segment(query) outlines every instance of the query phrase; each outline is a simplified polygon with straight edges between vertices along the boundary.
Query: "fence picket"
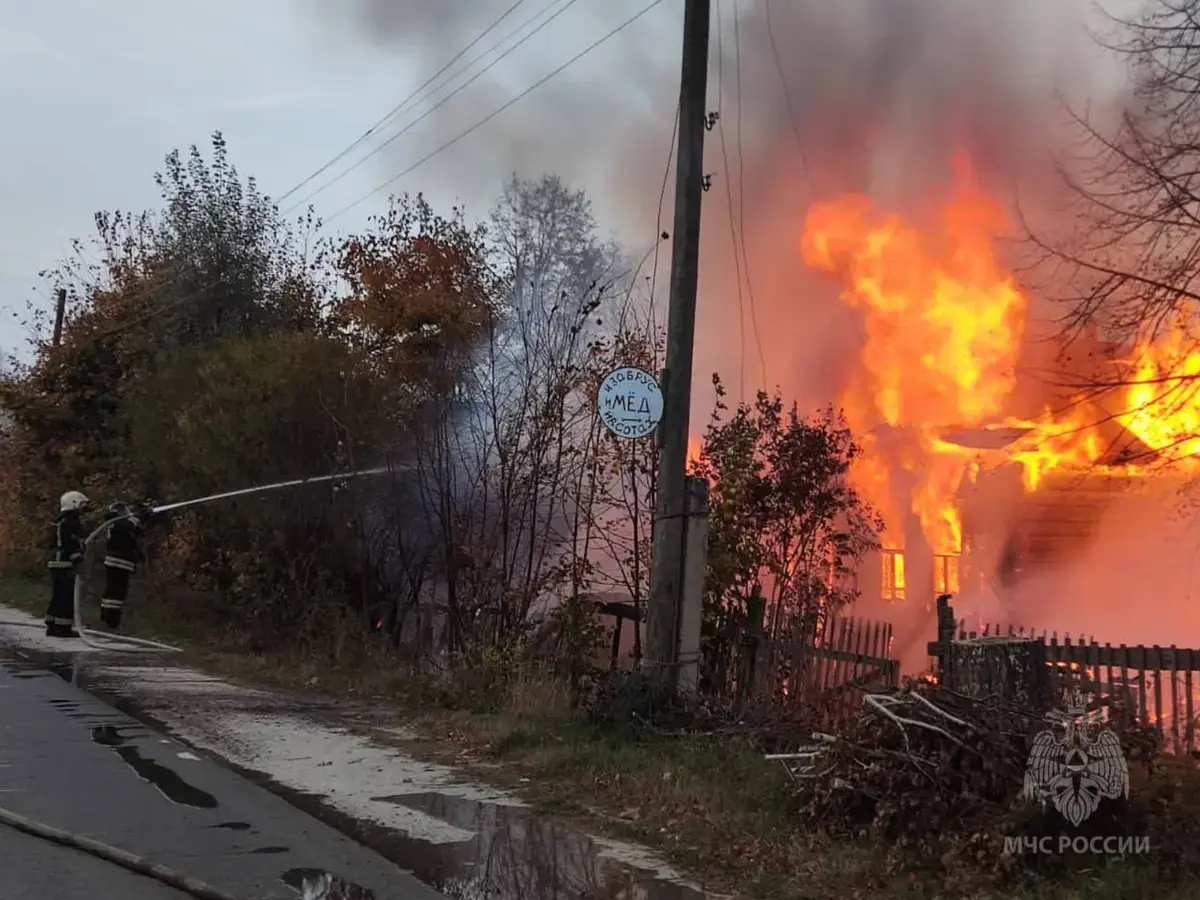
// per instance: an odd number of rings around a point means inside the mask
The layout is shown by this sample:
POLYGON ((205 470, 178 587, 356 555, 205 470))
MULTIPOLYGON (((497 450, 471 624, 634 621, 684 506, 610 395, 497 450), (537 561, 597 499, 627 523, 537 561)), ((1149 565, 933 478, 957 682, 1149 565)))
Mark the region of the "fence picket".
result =
POLYGON ((1153 645, 1151 649, 1151 658, 1147 660, 1147 667, 1143 670, 1145 674, 1154 673, 1154 723, 1161 739, 1165 742, 1166 737, 1162 719, 1162 688, 1161 679, 1162 663, 1159 645, 1153 645))
POLYGON ((1104 656, 1106 660, 1105 672, 1106 692, 1106 698, 1109 704, 1109 717, 1111 722, 1111 704, 1115 697, 1113 677, 1113 649, 1111 643, 1106 642, 1104 646, 1104 656))
POLYGON ((1186 723, 1185 724, 1185 750, 1190 753, 1196 749, 1194 737, 1193 678, 1192 673, 1195 662, 1196 650, 1188 650, 1189 664, 1184 674, 1186 723))
POLYGON ((1178 674, 1178 655, 1176 645, 1171 645, 1170 650, 1170 685, 1171 707, 1171 730, 1173 746, 1176 753, 1180 753, 1181 743, 1181 735, 1179 725, 1180 712, 1179 707, 1178 674))

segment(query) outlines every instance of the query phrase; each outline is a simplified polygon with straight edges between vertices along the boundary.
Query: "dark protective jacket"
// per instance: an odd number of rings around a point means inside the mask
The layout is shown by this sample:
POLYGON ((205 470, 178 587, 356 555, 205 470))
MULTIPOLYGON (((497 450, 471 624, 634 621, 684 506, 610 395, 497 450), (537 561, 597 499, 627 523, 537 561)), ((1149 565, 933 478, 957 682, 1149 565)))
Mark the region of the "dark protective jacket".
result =
POLYGON ((132 572, 143 558, 141 548, 141 527, 129 518, 118 520, 108 527, 106 553, 104 563, 106 567, 126 570, 132 572))
POLYGON ((51 558, 47 565, 52 569, 71 569, 83 558, 85 534, 80 515, 76 510, 61 513, 50 527, 52 552, 51 558))

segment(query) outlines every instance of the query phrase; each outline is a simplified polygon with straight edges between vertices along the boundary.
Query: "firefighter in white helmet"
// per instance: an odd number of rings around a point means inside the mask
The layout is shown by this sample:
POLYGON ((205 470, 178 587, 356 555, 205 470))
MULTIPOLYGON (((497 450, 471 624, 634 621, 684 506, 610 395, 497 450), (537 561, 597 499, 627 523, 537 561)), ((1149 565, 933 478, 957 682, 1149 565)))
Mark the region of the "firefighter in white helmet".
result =
POLYGON ((79 637, 74 628, 74 595, 77 572, 84 555, 86 534, 81 517, 82 512, 89 504, 88 498, 80 491, 68 491, 60 497, 60 513, 51 527, 53 554, 48 564, 52 580, 51 597, 45 618, 47 637, 79 637))

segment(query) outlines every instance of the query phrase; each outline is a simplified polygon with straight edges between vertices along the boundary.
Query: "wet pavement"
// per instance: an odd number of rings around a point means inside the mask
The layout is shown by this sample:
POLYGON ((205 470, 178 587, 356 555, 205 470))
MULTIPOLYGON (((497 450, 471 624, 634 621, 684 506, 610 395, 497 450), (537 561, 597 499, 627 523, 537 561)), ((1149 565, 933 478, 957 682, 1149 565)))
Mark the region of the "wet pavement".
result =
MULTIPOLYGON (((0 805, 17 814, 127 850, 193 876, 231 894, 249 900, 279 900, 300 897, 303 879, 329 873, 355 890, 342 893, 358 900, 441 900, 442 896, 373 852, 289 805, 286 801, 93 698, 39 662, 0 658, 0 805)), ((49 845, 31 853, 45 858, 53 874, 55 859, 85 885, 87 872, 105 866, 117 871, 101 876, 116 892, 90 896, 168 897, 176 895, 150 881, 126 894, 124 886, 137 877, 80 853, 49 845)), ((22 876, 29 896, 59 897, 54 877, 31 869, 22 876)), ((36 839, 0 825, 0 854, 16 857, 36 839)), ((4 876, 3 896, 10 897, 8 874, 4 876)))
MULTIPOLYGON (((7 663, 8 678, 75 686, 72 694, 44 698, 43 704, 82 728, 88 742, 178 810, 205 820, 206 833, 221 836, 214 846, 232 846, 262 878, 290 888, 329 872, 366 890, 380 890, 364 873, 296 851, 298 839, 263 830, 262 823, 194 773, 207 757, 221 761, 207 765, 253 782, 261 790, 355 839, 433 889, 420 897, 442 896, 460 900, 698 900, 718 896, 686 881, 643 848, 584 834, 575 827, 538 816, 514 797, 464 781, 450 768, 417 762, 380 737, 394 731, 386 711, 344 703, 334 704, 238 687, 172 664, 169 656, 80 651, 77 644, 48 654, 43 639, 14 651, 14 633, 0 616, 0 654, 18 652, 25 661, 7 663), (107 702, 107 718, 88 693, 107 702), (138 721, 151 724, 160 733, 154 736, 138 721)), ((374 895, 353 891, 347 896, 367 900, 374 895)), ((377 893, 378 900, 404 894, 377 893)))
POLYGON ((134 900, 187 900, 187 896, 157 882, 77 851, 59 846, 0 825, 0 882, 5 900, 134 900))

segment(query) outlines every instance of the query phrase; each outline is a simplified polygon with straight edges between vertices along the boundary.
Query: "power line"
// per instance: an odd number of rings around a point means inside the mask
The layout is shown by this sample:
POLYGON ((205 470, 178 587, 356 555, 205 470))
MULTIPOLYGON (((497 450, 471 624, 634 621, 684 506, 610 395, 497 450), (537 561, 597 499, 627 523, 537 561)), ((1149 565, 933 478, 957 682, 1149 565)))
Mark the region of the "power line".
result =
MULTIPOLYGON (((290 189, 274 203, 277 209, 281 200, 293 195, 361 144, 420 96, 423 91, 489 33, 497 27, 526 0, 517 0, 512 5, 460 51, 436 73, 425 82, 345 149, 290 189)), ((99 335, 95 335, 95 339, 100 339, 143 325, 152 318, 161 316, 164 310, 180 309, 192 300, 218 285, 220 281, 215 281, 167 304, 148 311, 133 320, 123 322, 118 326, 99 335)), ((554 4, 551 3, 492 46, 481 56, 472 61, 471 65, 485 57, 517 32, 546 12, 554 4)), ((152 287, 131 298, 131 303, 146 299, 156 291, 158 287, 152 287)), ((323 190, 326 185, 307 197, 303 203, 323 190)), ((282 212, 285 215, 296 208, 295 204, 282 212)), ((173 265, 166 267, 168 271, 178 266, 173 265)), ((568 6, 572 4, 576 0, 569 0, 568 6)))
POLYGON ((739 316, 739 402, 745 402, 745 352, 746 348, 745 303, 740 253, 739 255, 734 202, 730 176, 731 169, 724 125, 720 113, 725 99, 724 72, 724 26, 721 1, 717 0, 716 6, 717 20, 717 65, 718 113, 717 117, 718 135, 723 162, 724 175, 723 179, 727 203, 729 229, 735 269, 737 300, 739 316))
POLYGON ((788 117, 802 165, 809 183, 810 191, 814 196, 816 191, 814 179, 804 146, 792 93, 784 68, 780 51, 775 36, 771 0, 763 0, 765 25, 775 68, 781 84, 788 113, 788 117))
MULTIPOLYGON (((570 66, 641 18, 665 0, 654 0, 560 66, 533 84, 485 117, 364 196, 338 211, 326 221, 339 217, 456 144, 565 70, 570 66)), ((100 333, 91 335, 93 340, 99 340, 132 330, 157 318, 159 323, 177 321, 184 317, 183 306, 220 284, 218 279, 209 284, 173 301, 155 306, 132 320, 125 320, 108 329, 101 329, 100 333), (163 319, 163 314, 172 310, 182 313, 174 318, 163 319)), ((150 297, 157 291, 160 285, 156 285, 134 296, 129 302, 135 303, 150 297)), ((568 6, 578 0, 568 0, 568 6)), ((168 270, 177 266, 171 265, 168 270)))
POLYGON ((494 30, 526 0, 517 0, 481 32, 474 39, 420 86, 410 93, 404 100, 371 126, 353 142, 315 171, 276 200, 277 205, 286 200, 326 171, 370 138, 407 108, 436 80, 457 62, 487 35, 494 30))
MULTIPOLYGON (((285 215, 306 205, 314 198, 402 137, 471 85, 573 6, 579 0, 566 0, 558 9, 495 59, 407 125, 345 169, 284 211, 285 215)), ((444 88, 456 78, 463 74, 553 8, 561 0, 555 0, 544 7, 468 63, 466 67, 435 87, 433 94, 444 88)))
POLYGON ((649 4, 542 78, 537 81, 494 111, 397 174, 327 218, 326 221, 332 221, 379 193, 488 123, 610 39, 643 17, 653 9, 661 4, 665 0, 653 0, 649 4))
MULTIPOLYGON (((428 86, 455 63, 522 4, 526 0, 516 0, 513 4, 430 78, 341 152, 294 186, 278 199, 273 201, 277 209, 281 201, 294 194, 360 145, 417 98, 428 86)), ((99 340, 137 327, 162 314, 166 310, 179 309, 218 285, 219 281, 213 282, 171 302, 147 311, 131 321, 127 320, 99 335, 94 335, 93 339, 99 340)), ((149 298, 159 288, 151 287, 129 299, 134 303, 149 298)), ((485 52, 484 57, 516 32, 510 32, 506 37, 485 52)), ((164 275, 179 267, 176 263, 165 268, 164 275)), ((297 207, 294 205, 283 211, 284 216, 297 207)), ((534 19, 543 14, 548 7, 544 7, 540 13, 535 14, 534 19)), ((517 30, 528 24, 533 19, 528 19, 517 30)), ((309 196, 314 196, 325 188, 321 188, 309 196)), ((182 317, 165 321, 175 321, 182 317)))
POLYGON ((661 184, 656 215, 656 229, 651 278, 650 293, 650 317, 652 325, 656 322, 656 308, 655 304, 657 277, 659 266, 660 251, 665 237, 662 220, 666 194, 670 175, 673 168, 676 144, 679 128, 680 109, 677 104, 671 137, 668 150, 668 155, 661 184))
POLYGON ((745 237, 745 175, 743 129, 743 100, 740 32, 740 0, 734 0, 735 13, 734 20, 735 63, 736 77, 736 133, 738 168, 738 208, 740 243, 752 328, 761 367, 762 387, 768 389, 765 359, 757 318, 755 297, 751 276, 745 237))
MULTIPOLYGON (((775 69, 778 74, 788 114, 788 119, 795 142, 801 165, 809 185, 810 197, 814 202, 817 195, 816 180, 805 148, 795 104, 789 82, 783 65, 782 58, 776 39, 771 0, 763 0, 765 26, 775 69)), ((852 310, 843 306, 852 327, 861 341, 865 342, 866 336, 862 326, 852 310)))

